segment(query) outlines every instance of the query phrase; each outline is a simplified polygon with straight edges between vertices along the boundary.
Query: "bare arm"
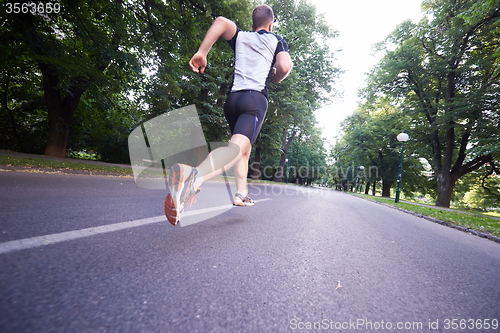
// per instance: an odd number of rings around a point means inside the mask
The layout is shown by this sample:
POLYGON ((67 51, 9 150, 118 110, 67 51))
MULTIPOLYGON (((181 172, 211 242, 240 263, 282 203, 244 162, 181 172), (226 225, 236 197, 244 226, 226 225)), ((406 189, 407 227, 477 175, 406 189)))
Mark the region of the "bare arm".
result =
POLYGON ((275 83, 279 83, 287 77, 291 71, 293 66, 293 63, 288 52, 279 52, 276 56, 276 63, 275 65, 276 71, 273 77, 272 82, 275 83))
POLYGON ((197 52, 191 59, 189 63, 192 70, 197 73, 204 73, 207 63, 207 55, 214 43, 222 36, 226 40, 230 40, 235 34, 237 30, 236 24, 230 20, 221 16, 217 17, 211 26, 208 30, 197 52))

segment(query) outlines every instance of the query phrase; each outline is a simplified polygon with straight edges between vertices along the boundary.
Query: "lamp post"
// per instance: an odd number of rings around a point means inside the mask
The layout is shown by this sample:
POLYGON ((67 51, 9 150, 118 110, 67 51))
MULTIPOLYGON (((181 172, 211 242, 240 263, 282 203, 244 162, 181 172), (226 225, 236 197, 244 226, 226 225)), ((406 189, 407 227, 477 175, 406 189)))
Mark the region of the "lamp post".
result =
POLYGON ((360 165, 357 170, 355 181, 355 193, 357 193, 359 184, 358 185, 359 179, 359 172, 360 170, 364 170, 365 167, 361 165, 360 165))
POLYGON ((288 163, 289 159, 287 158, 285 159, 286 167, 286 173, 285 177, 286 181, 286 184, 288 184, 288 175, 289 167, 288 163))
POLYGON ((407 130, 405 130, 401 133, 397 135, 397 140, 402 143, 402 146, 400 155, 400 159, 398 171, 397 187, 396 190, 395 203, 398 203, 399 201, 401 186, 401 179, 402 173, 403 159, 404 147, 404 143, 410 140, 411 140, 411 136, 409 135, 407 130))
POLYGON ((364 170, 364 166, 360 165, 360 156, 361 146, 362 142, 361 139, 363 132, 360 132, 359 135, 358 143, 357 162, 358 167, 355 167, 356 171, 356 174, 354 182, 354 192, 357 193, 358 188, 359 174, 359 170, 364 170))

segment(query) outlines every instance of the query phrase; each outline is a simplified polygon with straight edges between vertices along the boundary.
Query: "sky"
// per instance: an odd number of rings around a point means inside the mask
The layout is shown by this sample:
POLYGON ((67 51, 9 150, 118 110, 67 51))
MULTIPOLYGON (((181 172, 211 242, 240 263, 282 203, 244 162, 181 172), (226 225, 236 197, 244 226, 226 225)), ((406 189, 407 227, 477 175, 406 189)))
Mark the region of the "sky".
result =
POLYGON ((343 49, 335 54, 336 60, 335 65, 342 68, 345 72, 335 87, 343 93, 342 97, 334 99, 331 104, 322 108, 316 112, 318 122, 323 131, 323 137, 333 144, 333 138, 339 133, 340 122, 355 111, 358 104, 357 91, 364 86, 366 74, 374 67, 381 58, 382 54, 373 54, 372 45, 382 41, 401 23, 409 19, 416 23, 420 20, 423 15, 420 8, 421 0, 307 0, 317 7, 317 13, 323 13, 327 23, 341 34, 331 42, 331 50, 343 49))

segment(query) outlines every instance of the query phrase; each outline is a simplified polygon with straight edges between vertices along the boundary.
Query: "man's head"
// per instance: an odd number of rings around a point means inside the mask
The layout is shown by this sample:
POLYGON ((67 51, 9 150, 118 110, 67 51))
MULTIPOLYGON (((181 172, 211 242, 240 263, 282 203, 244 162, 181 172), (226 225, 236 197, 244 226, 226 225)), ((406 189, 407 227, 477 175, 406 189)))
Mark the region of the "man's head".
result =
POLYGON ((272 8, 267 5, 258 5, 253 11, 252 15, 253 23, 252 27, 255 31, 259 30, 264 29, 270 32, 272 28, 272 24, 274 20, 274 16, 272 8))

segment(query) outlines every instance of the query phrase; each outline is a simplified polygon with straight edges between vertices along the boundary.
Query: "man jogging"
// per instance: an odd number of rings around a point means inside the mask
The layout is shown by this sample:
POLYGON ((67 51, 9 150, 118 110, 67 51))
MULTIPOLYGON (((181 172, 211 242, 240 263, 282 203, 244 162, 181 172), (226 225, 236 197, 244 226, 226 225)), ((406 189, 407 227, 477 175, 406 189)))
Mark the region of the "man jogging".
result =
POLYGON ((248 163, 252 146, 260 131, 268 106, 267 94, 270 81, 277 84, 289 75, 293 65, 288 52, 288 45, 282 37, 272 33, 272 28, 274 17, 272 9, 266 5, 258 5, 252 13, 253 31, 241 31, 234 22, 223 17, 217 17, 207 32, 201 45, 195 55, 191 58, 189 65, 194 72, 203 74, 207 65, 207 55, 215 42, 222 36, 230 44, 235 53, 235 65, 233 81, 224 106, 224 113, 232 134, 229 145, 212 151, 204 161, 197 167, 193 167, 183 164, 174 164, 170 171, 169 181, 170 193, 166 198, 164 207, 166 216, 171 224, 176 225, 187 202, 192 203, 200 185, 234 166, 234 171, 237 192, 232 203, 237 206, 252 206, 255 202, 248 196, 247 183, 248 163))

